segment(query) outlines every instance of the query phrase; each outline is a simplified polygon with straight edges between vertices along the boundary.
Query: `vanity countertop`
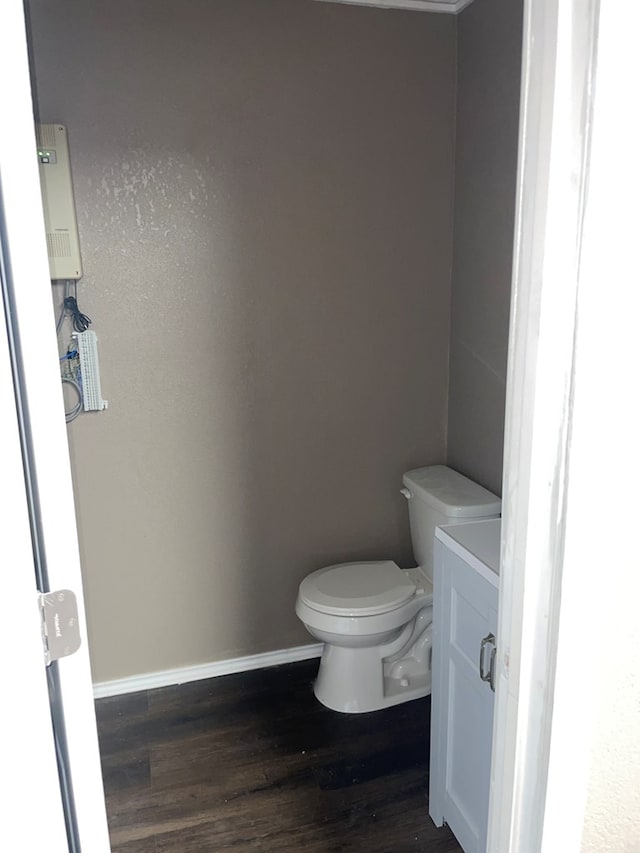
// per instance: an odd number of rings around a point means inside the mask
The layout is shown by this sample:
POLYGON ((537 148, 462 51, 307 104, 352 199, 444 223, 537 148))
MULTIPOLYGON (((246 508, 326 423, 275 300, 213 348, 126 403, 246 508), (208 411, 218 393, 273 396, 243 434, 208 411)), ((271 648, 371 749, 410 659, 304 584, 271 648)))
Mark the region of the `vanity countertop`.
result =
POLYGON ((444 526, 436 528, 435 538, 442 542, 472 566, 496 587, 498 586, 500 570, 501 519, 497 518, 444 526))

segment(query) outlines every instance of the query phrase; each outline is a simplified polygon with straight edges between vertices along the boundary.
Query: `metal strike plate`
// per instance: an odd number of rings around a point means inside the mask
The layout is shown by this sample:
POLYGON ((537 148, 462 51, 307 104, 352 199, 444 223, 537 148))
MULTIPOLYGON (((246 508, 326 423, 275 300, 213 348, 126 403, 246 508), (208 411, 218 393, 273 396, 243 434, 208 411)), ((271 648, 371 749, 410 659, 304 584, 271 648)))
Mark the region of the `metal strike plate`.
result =
POLYGON ((497 648, 494 646, 491 652, 490 664, 489 681, 490 687, 493 692, 495 692, 495 664, 496 660, 497 648))
POLYGON ((81 643, 76 595, 69 590, 58 590, 39 595, 42 618, 42 629, 45 657, 45 661, 47 665, 58 659, 72 654, 77 651, 81 643))
MULTIPOLYGON (((495 637, 492 632, 483 638, 480 645, 479 668, 479 675, 481 680, 487 682, 491 683, 493 677, 492 672, 493 660, 493 656, 495 652, 495 637), (485 671, 485 659, 487 647, 493 647, 492 655, 490 659, 490 665, 489 669, 485 671)), ((493 685, 491 685, 493 690, 493 685)))

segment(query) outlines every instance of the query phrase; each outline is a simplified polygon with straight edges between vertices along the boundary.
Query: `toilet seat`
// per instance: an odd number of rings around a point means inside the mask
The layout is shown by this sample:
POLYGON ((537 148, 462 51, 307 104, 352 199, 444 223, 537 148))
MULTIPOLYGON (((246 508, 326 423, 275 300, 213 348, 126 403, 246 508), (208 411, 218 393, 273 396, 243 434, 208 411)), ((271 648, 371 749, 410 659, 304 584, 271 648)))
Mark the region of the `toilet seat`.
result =
POLYGON ((299 599, 311 609, 330 615, 341 616, 372 616, 384 613, 399 607, 410 599, 416 593, 416 587, 408 575, 404 572, 392 561, 379 561, 377 562, 354 562, 335 565, 323 568, 311 574, 304 579, 299 588, 299 599))

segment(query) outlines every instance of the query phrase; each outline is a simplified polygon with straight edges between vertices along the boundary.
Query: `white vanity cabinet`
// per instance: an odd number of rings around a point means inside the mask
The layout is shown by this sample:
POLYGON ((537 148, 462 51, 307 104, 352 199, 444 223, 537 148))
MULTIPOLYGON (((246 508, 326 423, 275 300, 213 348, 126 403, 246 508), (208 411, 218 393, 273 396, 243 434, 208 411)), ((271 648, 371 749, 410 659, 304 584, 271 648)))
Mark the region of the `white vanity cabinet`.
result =
POLYGON ((495 640, 497 628, 500 538, 500 518, 437 528, 434 550, 434 596, 429 813, 436 825, 448 824, 466 853, 485 853, 489 794, 494 694, 495 640))

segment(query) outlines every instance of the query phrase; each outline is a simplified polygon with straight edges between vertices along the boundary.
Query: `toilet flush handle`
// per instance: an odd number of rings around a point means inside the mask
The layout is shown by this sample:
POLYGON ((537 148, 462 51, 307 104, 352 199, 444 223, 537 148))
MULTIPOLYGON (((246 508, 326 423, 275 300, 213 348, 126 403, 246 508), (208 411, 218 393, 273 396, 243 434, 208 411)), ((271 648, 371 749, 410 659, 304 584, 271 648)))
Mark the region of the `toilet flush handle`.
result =
POLYGON ((400 489, 400 493, 408 500, 412 498, 412 494, 409 489, 403 487, 403 488, 400 489))

